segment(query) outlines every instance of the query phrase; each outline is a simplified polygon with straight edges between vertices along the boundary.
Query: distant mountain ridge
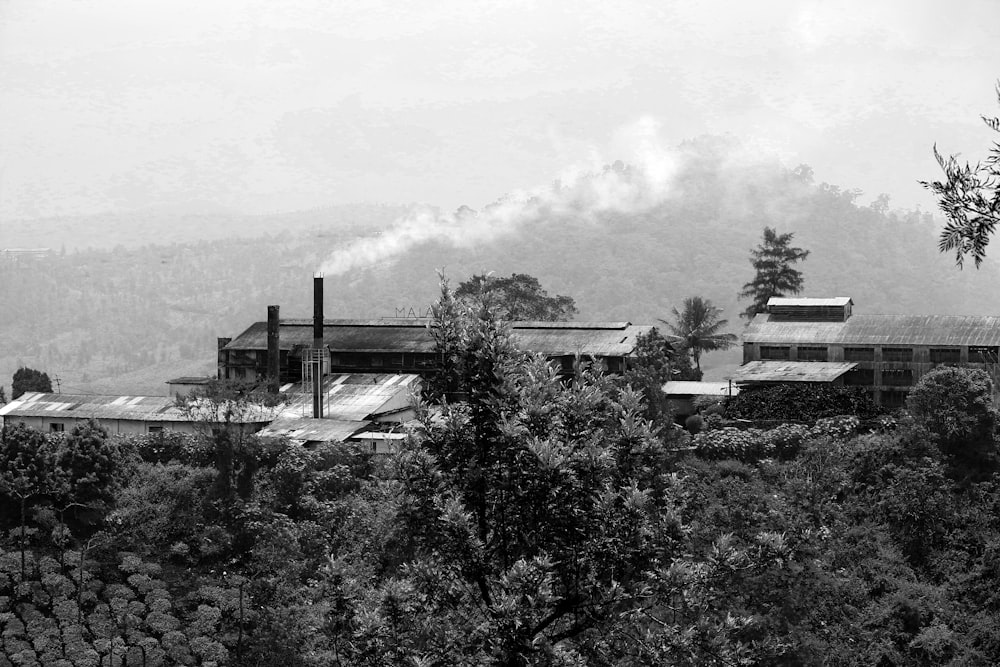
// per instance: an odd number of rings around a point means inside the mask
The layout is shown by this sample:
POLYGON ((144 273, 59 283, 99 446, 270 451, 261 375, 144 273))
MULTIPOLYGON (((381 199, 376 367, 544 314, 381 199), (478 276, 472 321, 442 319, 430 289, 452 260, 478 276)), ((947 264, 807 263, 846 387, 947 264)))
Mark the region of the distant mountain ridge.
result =
MULTIPOLYGON (((738 290, 753 275, 748 258, 765 225, 795 234, 795 244, 812 251, 802 265, 806 296, 853 296, 857 312, 933 314, 1000 314, 1000 271, 990 258, 979 271, 956 269, 952 258, 936 251, 939 222, 926 212, 888 210, 884 201, 862 206, 859 192, 813 182, 808 167, 791 169, 774 162, 734 161, 732 140, 714 138, 687 145, 686 157, 667 194, 646 207, 586 209, 576 206, 533 206, 508 233, 458 247, 443 237, 415 242, 405 253, 326 279, 327 317, 392 317, 399 308, 420 310, 437 298, 437 269, 457 282, 479 271, 535 275, 549 293, 573 296, 584 320, 622 320, 654 324, 687 296, 703 296, 723 308, 733 333, 740 333, 738 290)), ((20 362, 63 377, 76 386, 113 386, 113 378, 158 365, 164 368, 214 363, 216 336, 231 336, 265 317, 267 304, 280 304, 282 317, 309 317, 311 273, 333 252, 354 240, 389 230, 406 211, 402 206, 361 205, 266 216, 188 216, 155 218, 151 231, 128 217, 116 218, 90 237, 100 249, 72 252, 37 263, 0 263, 0 379, 5 383, 20 362), (188 229, 197 229, 196 242, 165 242, 188 229)), ((705 357, 705 368, 738 361, 738 351, 705 357)), ((0 245, 60 245, 47 236, 45 241, 27 235, 0 245)), ((67 245, 88 239, 87 226, 75 227, 67 245)), ((628 179, 628 166, 621 167, 619 176, 628 179)))

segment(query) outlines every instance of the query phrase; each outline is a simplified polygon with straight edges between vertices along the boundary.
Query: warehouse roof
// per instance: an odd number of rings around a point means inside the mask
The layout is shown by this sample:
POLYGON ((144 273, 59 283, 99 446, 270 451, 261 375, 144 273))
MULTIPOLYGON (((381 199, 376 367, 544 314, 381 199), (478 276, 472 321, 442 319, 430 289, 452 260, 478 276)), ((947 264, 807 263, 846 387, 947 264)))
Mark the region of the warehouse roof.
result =
POLYGON ((772 321, 769 314, 758 314, 748 325, 743 334, 744 343, 783 344, 889 345, 1000 345, 1000 316, 931 316, 856 314, 842 322, 818 322, 772 321))
POLYGON ((369 425, 368 421, 284 417, 276 420, 257 433, 261 437, 285 437, 291 440, 301 442, 343 442, 369 425))
MULTIPOLYGON (((393 412, 410 406, 410 394, 419 389, 419 376, 412 374, 334 374, 323 378, 323 389, 324 419, 361 421, 373 416, 393 412)), ((300 384, 286 385, 284 393, 288 396, 288 402, 281 410, 281 418, 312 417, 312 400, 311 389, 300 384)))
POLYGON ((727 381, 711 382, 681 381, 669 381, 663 385, 662 389, 665 394, 673 396, 727 396, 731 395, 736 396, 739 392, 739 388, 727 381))
POLYGON ((751 361, 738 368, 734 373, 734 381, 745 383, 750 382, 831 382, 858 365, 852 362, 809 362, 775 361, 751 361))
MULTIPOLYGON (((156 422, 190 422, 199 420, 177 408, 174 397, 81 395, 29 392, 0 408, 0 417, 8 418, 27 417, 57 417, 81 419, 99 419, 156 422)), ((247 423, 267 423, 274 415, 269 409, 245 414, 244 418, 233 421, 247 423)))
MULTIPOLYGON (((514 342, 519 348, 549 356, 577 354, 599 356, 626 356, 634 350, 636 337, 649 331, 652 327, 633 325, 628 322, 514 322, 510 325, 514 342)), ((334 352, 434 352, 434 342, 428 327, 430 321, 425 319, 378 320, 329 320, 324 320, 324 344, 334 352)), ((303 319, 282 319, 279 328, 279 346, 284 350, 311 346, 313 342, 312 321, 303 319)), ((226 345, 225 350, 267 350, 267 322, 257 322, 226 345)))

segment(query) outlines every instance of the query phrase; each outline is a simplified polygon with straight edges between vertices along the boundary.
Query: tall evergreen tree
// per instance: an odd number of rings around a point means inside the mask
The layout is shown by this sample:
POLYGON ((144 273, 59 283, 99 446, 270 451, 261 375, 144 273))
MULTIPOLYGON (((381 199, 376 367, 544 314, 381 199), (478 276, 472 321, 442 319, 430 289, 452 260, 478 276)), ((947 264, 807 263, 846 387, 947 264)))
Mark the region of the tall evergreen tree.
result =
POLYGON ((703 352, 728 349, 736 344, 738 340, 735 334, 722 332, 729 320, 721 319, 722 309, 717 307, 709 300, 698 296, 684 298, 681 312, 676 307, 671 310, 675 321, 672 323, 665 320, 660 320, 668 329, 676 340, 690 352, 697 374, 701 375, 700 357, 703 352))
POLYGON ((791 247, 793 233, 778 234, 774 229, 765 226, 763 234, 763 241, 756 249, 752 250, 750 260, 755 272, 754 279, 744 285, 739 295, 740 299, 751 299, 752 303, 740 315, 750 320, 755 314, 765 311, 768 300, 773 297, 779 297, 801 292, 803 283, 802 273, 791 266, 796 263, 803 260, 809 255, 809 251, 798 247, 791 247))

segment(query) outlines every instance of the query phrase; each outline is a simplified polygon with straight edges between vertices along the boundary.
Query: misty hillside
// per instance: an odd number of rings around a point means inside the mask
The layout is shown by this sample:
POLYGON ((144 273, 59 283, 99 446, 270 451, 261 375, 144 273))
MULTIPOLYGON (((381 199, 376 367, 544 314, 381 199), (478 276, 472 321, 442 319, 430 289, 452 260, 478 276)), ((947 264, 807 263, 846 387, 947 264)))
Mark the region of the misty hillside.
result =
MULTIPOLYGON (((504 275, 519 271, 537 276, 549 292, 574 296, 583 319, 654 323, 687 296, 700 295, 725 308, 733 332, 739 331, 737 292, 752 274, 747 257, 765 225, 795 234, 795 244, 812 251, 803 265, 806 295, 850 295, 859 312, 970 314, 1000 313, 997 265, 989 261, 979 270, 955 268, 953 258, 937 252, 937 223, 926 213, 893 211, 865 204, 876 197, 812 181, 810 170, 732 158, 740 150, 735 140, 710 138, 684 145, 684 158, 665 185, 650 195, 639 169, 619 164, 570 185, 558 184, 522 203, 500 202, 498 209, 441 216, 452 222, 431 234, 393 234, 391 220, 402 212, 381 206, 353 206, 356 218, 317 225, 317 212, 260 218, 252 230, 246 225, 201 232, 200 242, 145 245, 70 252, 37 262, 0 262, 0 373, 5 385, 18 364, 30 365, 61 377, 64 389, 109 391, 127 373, 127 392, 163 393, 167 377, 214 366, 216 336, 234 336, 253 321, 264 320, 267 304, 280 304, 282 317, 309 317, 312 272, 339 253, 353 257, 351 268, 341 275, 327 275, 327 317, 382 317, 429 304, 437 294, 437 268, 457 282, 482 269, 504 275), (607 182, 630 196, 608 199, 607 182), (382 244, 401 239, 391 252, 379 254, 382 244)), ((739 353, 708 355, 705 368, 738 362, 739 353)), ((395 224, 435 225, 434 219, 412 218, 395 224)))

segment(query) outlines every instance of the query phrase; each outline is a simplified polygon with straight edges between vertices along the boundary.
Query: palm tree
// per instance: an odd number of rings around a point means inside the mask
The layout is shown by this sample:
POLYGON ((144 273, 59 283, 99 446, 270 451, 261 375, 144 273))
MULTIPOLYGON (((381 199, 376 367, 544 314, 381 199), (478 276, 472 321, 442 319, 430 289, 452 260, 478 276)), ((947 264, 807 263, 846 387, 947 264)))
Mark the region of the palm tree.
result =
POLYGON ((728 324, 728 320, 720 319, 722 309, 714 306, 710 300, 695 296, 684 299, 680 313, 676 307, 671 310, 676 322, 661 321, 671 333, 668 337, 680 342, 682 346, 690 350, 697 372, 701 375, 700 360, 701 352, 727 349, 737 344, 738 338, 735 334, 719 332, 728 324))

